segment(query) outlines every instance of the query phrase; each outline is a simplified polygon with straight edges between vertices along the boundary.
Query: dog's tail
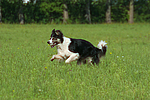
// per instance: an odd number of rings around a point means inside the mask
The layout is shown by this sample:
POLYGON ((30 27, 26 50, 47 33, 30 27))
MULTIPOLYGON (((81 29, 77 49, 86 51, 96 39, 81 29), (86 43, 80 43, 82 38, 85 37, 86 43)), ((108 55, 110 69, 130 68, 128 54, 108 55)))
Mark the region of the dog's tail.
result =
POLYGON ((106 46, 107 43, 105 41, 101 40, 97 46, 98 49, 100 49, 100 55, 98 56, 102 57, 100 56, 105 56, 107 49, 107 44, 106 46))

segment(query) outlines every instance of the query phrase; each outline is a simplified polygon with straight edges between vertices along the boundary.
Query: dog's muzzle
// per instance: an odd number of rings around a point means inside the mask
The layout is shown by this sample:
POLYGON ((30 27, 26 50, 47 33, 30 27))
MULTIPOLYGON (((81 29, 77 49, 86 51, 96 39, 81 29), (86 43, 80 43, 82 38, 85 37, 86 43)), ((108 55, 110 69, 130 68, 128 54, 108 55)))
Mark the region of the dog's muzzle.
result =
POLYGON ((49 40, 47 43, 50 44, 49 40))
POLYGON ((51 44, 49 40, 47 43, 51 46, 52 49, 56 44, 57 43, 52 44, 52 42, 51 44))

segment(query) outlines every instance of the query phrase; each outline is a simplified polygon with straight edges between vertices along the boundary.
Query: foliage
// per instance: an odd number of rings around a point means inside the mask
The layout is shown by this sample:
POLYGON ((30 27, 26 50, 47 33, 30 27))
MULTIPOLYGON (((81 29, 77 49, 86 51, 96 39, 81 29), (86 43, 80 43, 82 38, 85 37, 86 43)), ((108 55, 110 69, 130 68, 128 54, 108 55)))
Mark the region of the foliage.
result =
POLYGON ((112 11, 111 9, 112 12, 111 13, 112 21, 119 22, 127 22, 129 17, 128 13, 129 9, 128 11, 129 8, 126 6, 129 6, 125 3, 127 2, 118 2, 117 4, 113 4, 112 7, 112 11))
MULTIPOLYGON (((62 23, 63 17, 63 3, 67 4, 68 8, 69 16, 69 20, 67 20, 71 23, 87 23, 86 18, 86 8, 87 4, 86 0, 37 0, 36 4, 35 2, 34 4, 34 0, 31 0, 28 4, 24 4, 23 6, 22 0, 1 0, 1 3, 0 3, 2 10, 2 22, 5 23, 17 23, 19 22, 18 19, 19 10, 23 7, 23 12, 25 19, 25 23, 53 23, 51 22, 58 23, 62 23)), ((128 14, 129 10, 129 0, 111 0, 111 16, 112 22, 127 22, 129 18, 128 14)), ((134 21, 137 22, 150 22, 150 11, 149 13, 150 7, 150 0, 135 0, 134 3, 134 21)), ((92 23, 101 23, 105 22, 106 6, 106 0, 90 0, 90 7, 91 17, 92 23)))
POLYGON ((146 22, 144 21, 149 22, 150 22, 150 0, 137 0, 139 1, 135 2, 135 9, 136 13, 135 14, 135 21, 142 22, 146 22))
POLYGON ((105 10, 106 6, 106 3, 104 2, 92 2, 91 7, 91 9, 93 9, 91 12, 91 19, 93 23, 101 23, 105 22, 106 17, 105 19, 106 8, 105 10))
POLYGON ((50 19, 61 19, 62 21, 63 18, 59 16, 62 16, 63 12, 63 6, 61 2, 42 2, 39 7, 42 8, 40 10, 42 14, 46 17, 46 19, 50 21, 50 19))

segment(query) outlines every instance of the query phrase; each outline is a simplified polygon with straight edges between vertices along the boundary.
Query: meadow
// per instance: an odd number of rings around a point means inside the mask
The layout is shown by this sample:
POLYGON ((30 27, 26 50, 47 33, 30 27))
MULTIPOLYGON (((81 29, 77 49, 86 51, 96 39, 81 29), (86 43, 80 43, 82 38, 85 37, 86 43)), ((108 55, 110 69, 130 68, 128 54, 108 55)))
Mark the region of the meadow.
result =
POLYGON ((150 24, 146 23, 128 24, 121 24, 93 24, 89 25, 85 24, 67 25, 55 25, 33 24, 20 25, 16 24, 0 24, 0 79, 1 83, 0 87, 0 99, 3 100, 65 100, 150 100, 150 34, 150 24), (50 59, 53 55, 57 53, 56 48, 52 48, 46 43, 50 37, 51 32, 53 28, 60 29, 66 37, 86 39, 96 46, 101 39, 107 42, 108 49, 105 57, 101 59, 101 63, 96 66, 92 66, 87 64, 78 66, 75 61, 70 64, 66 64, 63 62, 59 63, 55 60, 51 63, 50 59))

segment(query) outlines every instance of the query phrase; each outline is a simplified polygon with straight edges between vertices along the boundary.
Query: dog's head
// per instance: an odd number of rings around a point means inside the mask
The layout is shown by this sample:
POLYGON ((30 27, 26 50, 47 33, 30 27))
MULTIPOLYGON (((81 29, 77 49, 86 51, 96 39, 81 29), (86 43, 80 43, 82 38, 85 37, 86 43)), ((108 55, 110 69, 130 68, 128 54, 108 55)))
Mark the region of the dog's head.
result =
POLYGON ((52 33, 50 39, 47 43, 52 47, 50 48, 52 48, 57 45, 62 43, 63 41, 63 35, 61 31, 60 30, 56 30, 56 32, 54 28, 52 31, 52 33))

